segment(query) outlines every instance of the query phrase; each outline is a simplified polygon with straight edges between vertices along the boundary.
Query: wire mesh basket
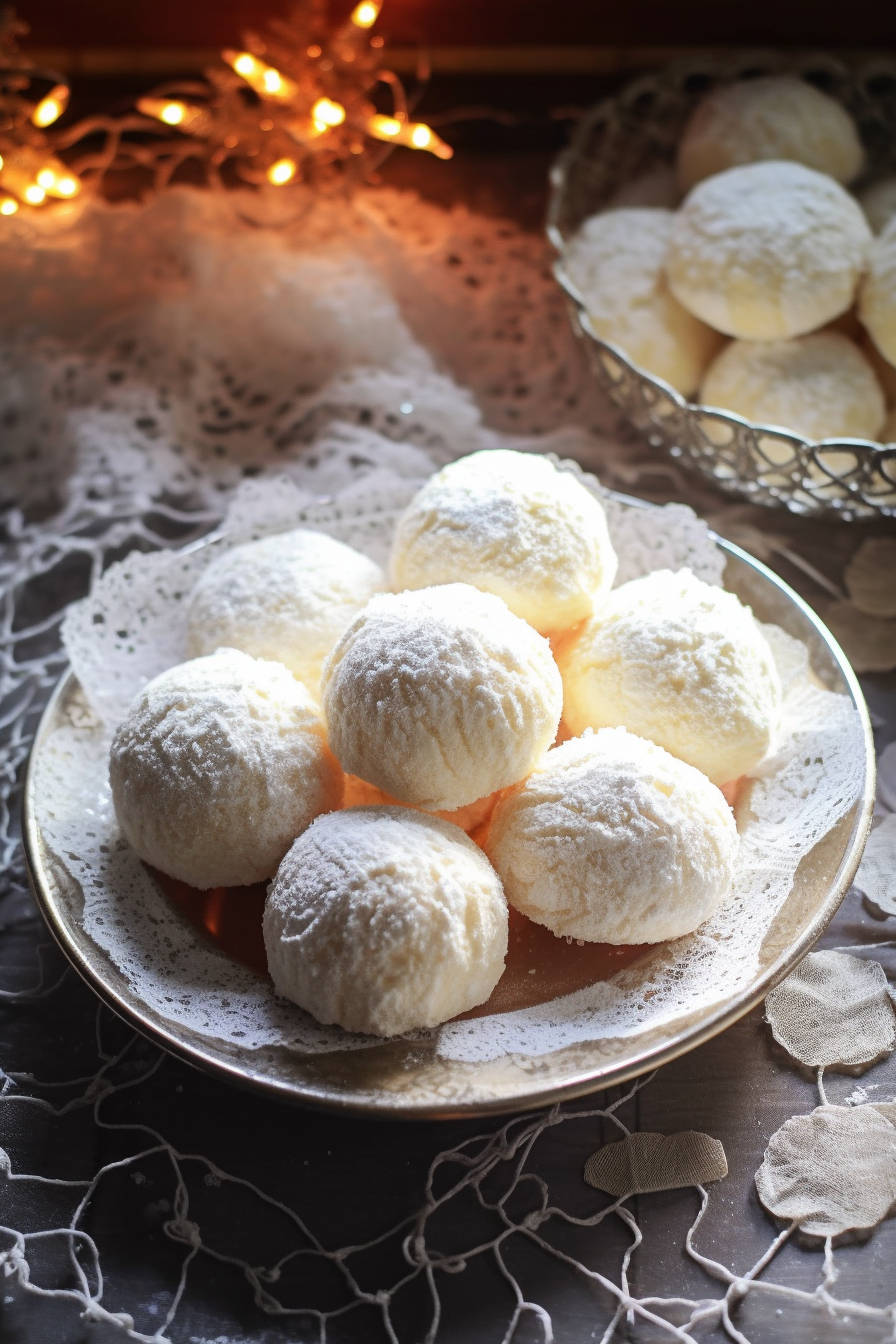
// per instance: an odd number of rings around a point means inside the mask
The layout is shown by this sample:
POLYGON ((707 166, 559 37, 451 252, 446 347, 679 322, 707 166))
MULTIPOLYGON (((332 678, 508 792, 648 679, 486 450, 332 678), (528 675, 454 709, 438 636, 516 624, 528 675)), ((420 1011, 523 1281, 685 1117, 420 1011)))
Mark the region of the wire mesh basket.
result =
POLYGON ((595 376, 632 425, 658 449, 662 449, 730 494, 804 515, 833 515, 846 520, 896 514, 896 442, 886 445, 862 439, 834 438, 813 442, 781 426, 755 424, 734 413, 689 402, 670 385, 636 365, 621 348, 595 334, 583 300, 562 264, 567 243, 589 216, 624 202, 625 188, 663 173, 668 177, 682 132, 694 108, 712 89, 739 79, 786 73, 801 76, 845 106, 857 123, 868 165, 860 186, 896 170, 896 61, 879 59, 854 70, 827 54, 794 59, 762 53, 725 61, 691 60, 641 78, 588 112, 579 124, 571 142, 552 168, 547 229, 558 255, 554 274, 567 295, 574 328, 584 341, 595 376))

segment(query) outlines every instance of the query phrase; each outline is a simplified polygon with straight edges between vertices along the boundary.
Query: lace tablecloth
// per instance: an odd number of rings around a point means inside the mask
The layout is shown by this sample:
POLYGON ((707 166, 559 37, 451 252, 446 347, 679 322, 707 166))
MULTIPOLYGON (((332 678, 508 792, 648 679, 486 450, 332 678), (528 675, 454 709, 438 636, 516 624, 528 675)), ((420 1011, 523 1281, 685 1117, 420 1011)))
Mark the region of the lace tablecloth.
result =
MULTIPOLYGON (((772 565, 828 619, 861 670, 882 753, 896 733, 896 624, 872 577, 870 598, 861 583, 872 539, 892 566, 893 525, 814 523, 728 501, 625 433, 589 382, 539 240, 505 223, 384 189, 361 193, 352 207, 322 206, 285 230, 268 233, 243 226, 226 201, 176 191, 147 208, 91 209, 66 232, 6 237, 0 250, 0 417, 5 497, 0 663, 3 897, 0 949, 0 1257, 5 1271, 0 1336, 13 1342, 164 1338, 176 1344, 277 1344, 281 1341, 557 1341, 687 1339, 881 1341, 896 1337, 896 1224, 888 1221, 859 1238, 809 1242, 761 1208, 753 1180, 773 1133, 819 1101, 852 1108, 896 1097, 894 1056, 853 1074, 798 1066, 757 1013, 648 1080, 551 1111, 500 1121, 396 1125, 318 1116, 240 1093, 165 1056, 100 1007, 56 953, 29 900, 18 841, 18 784, 38 714, 65 663, 58 639, 60 615, 105 563, 133 549, 177 545, 210 529, 238 480, 281 471, 311 494, 370 491, 384 475, 420 478, 437 463, 478 447, 510 442, 574 455, 610 486, 655 500, 687 500, 721 532, 772 565), (723 1142, 729 1168, 724 1181, 615 1200, 582 1180, 587 1157, 627 1132, 701 1131, 723 1142)), ((895 971, 890 923, 874 920, 854 889, 822 943, 895 971)), ((896 810, 896 746, 883 754, 880 812, 896 810)))

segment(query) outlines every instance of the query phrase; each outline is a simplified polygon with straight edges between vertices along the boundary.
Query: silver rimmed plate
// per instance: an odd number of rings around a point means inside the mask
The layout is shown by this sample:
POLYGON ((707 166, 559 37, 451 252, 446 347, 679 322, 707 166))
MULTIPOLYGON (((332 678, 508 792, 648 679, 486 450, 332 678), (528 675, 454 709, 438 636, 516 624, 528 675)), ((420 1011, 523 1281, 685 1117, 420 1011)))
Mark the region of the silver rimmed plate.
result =
POLYGON ((188 1062, 241 1085, 285 1100, 370 1116, 419 1119, 516 1111, 575 1097, 622 1082, 670 1060, 723 1030, 756 1004, 808 952, 835 913, 856 871, 870 822, 874 792, 874 757, 868 718, 860 688, 842 652, 809 608, 768 569, 729 543, 719 541, 726 558, 725 586, 751 605, 760 620, 776 624, 808 645, 813 676, 826 688, 846 696, 858 714, 854 765, 862 782, 853 803, 795 870, 792 890, 766 933, 753 977, 733 995, 625 1036, 588 1040, 535 1054, 510 1053, 482 1062, 441 1057, 435 1039, 387 1041, 361 1050, 302 1054, 282 1048, 244 1052, 183 1026, 145 1003, 113 961, 87 934, 82 926, 83 892, 66 867, 54 855, 41 829, 36 762, 51 735, 77 708, 80 692, 74 675, 65 676, 47 707, 37 733, 26 783, 24 829, 27 858, 35 897, 48 926, 73 966, 105 1003, 147 1037, 188 1062))

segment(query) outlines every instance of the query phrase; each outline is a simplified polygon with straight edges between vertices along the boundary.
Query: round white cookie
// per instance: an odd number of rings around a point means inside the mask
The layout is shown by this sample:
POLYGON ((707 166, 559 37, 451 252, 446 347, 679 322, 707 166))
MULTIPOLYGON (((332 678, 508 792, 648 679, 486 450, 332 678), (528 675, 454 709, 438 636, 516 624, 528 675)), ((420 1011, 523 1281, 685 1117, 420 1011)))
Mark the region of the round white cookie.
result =
POLYGON ((853 118, 841 104, 797 76, 784 75, 738 81, 713 91, 698 105, 687 124, 678 148, 677 169, 680 186, 685 191, 700 181, 729 168, 764 160, 787 160, 797 162, 848 184, 862 169, 864 153, 853 118))
POLYGON ((770 649, 751 612, 732 594, 699 580, 687 569, 678 572, 656 571, 622 585, 611 594, 603 608, 557 651, 564 687, 563 719, 572 733, 579 736, 587 728, 624 727, 662 747, 703 772, 718 786, 735 780, 755 767, 770 749, 778 729, 781 698, 780 681, 770 649))
POLYGON ((318 815, 341 805, 343 775, 327 746, 323 724, 308 692, 282 664, 255 659, 236 650, 222 649, 213 655, 175 666, 149 682, 136 698, 114 736, 110 757, 110 779, 116 815, 125 837, 143 861, 196 888, 246 885, 271 877, 291 843, 318 815))
POLYGON ((721 792, 699 771, 652 743, 620 729, 606 729, 572 739, 550 751, 524 784, 499 802, 491 823, 486 847, 512 906, 559 936, 613 944, 652 943, 689 933, 710 916, 731 890, 738 839, 732 814, 721 792))
POLYGON ((583 298, 594 333, 618 346, 642 369, 664 380, 686 397, 694 394, 706 365, 720 345, 720 336, 681 305, 669 289, 664 269, 673 223, 673 212, 667 209, 631 208, 610 210, 590 217, 568 244, 563 257, 563 267, 583 298))
POLYGON ((833 179, 797 163, 770 161, 734 168, 701 182, 693 189, 675 219, 667 261, 667 272, 672 292, 685 307, 711 326, 734 337, 755 340, 787 339, 817 329, 849 308, 866 261, 872 234, 857 202, 833 179))
POLYGON ((544 634, 560 632, 588 616, 612 585, 617 565, 601 503, 572 473, 559 470, 543 456, 501 449, 481 451, 455 461, 438 472, 419 490, 398 522, 391 553, 391 574, 395 589, 415 589, 460 582, 499 596, 512 611, 544 634))
POLYGON ((756 423, 783 427, 813 440, 842 436, 875 439, 885 418, 885 398, 870 363, 855 343, 839 332, 828 330, 781 342, 734 341, 725 348, 708 369, 700 391, 701 403, 735 412, 756 423))
POLYGON ((872 230, 876 234, 881 232, 896 215, 896 175, 892 175, 879 180, 858 193, 858 199, 872 230))
POLYGON ((211 653, 220 646, 234 647, 254 656, 283 662, 317 697, 322 663, 347 625, 373 594, 388 587, 382 570, 373 560, 327 535, 305 529, 297 529, 235 547, 209 566, 191 594, 188 612, 189 646, 192 656, 211 653))
POLYGON ((875 345, 888 362, 896 366, 896 218, 893 218, 871 245, 868 270, 859 294, 859 315, 875 345))
POLYGON ((343 635, 324 667, 321 691, 330 744, 345 771, 376 785, 401 802, 415 803, 431 811, 459 809, 524 777, 555 738, 562 701, 560 675, 546 639, 508 609, 500 599, 461 583, 373 598, 343 635))
POLYGON ((434 1026, 487 1000, 503 972, 508 940, 508 911, 500 880, 483 853, 455 825, 400 807, 359 807, 322 816, 296 841, 282 862, 267 899, 263 929, 269 969, 277 993, 305 1008, 323 1023, 336 1023, 348 1030, 388 1036, 434 1026))

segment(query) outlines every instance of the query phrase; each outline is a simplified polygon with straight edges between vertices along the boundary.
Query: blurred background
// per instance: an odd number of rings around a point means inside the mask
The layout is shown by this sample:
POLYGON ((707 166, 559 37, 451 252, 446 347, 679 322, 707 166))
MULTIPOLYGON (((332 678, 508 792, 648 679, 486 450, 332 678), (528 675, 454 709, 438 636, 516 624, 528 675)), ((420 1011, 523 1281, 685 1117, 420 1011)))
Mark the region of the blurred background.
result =
MULTIPOLYGON (((538 228, 543 214, 545 171, 580 111, 637 75, 677 57, 748 48, 834 49, 843 59, 860 61, 896 47, 896 5, 875 0, 822 3, 817 0, 754 0, 737 6, 716 0, 518 0, 385 0, 377 29, 386 39, 386 62, 412 88, 422 52, 431 67, 431 78, 417 90, 416 114, 435 125, 462 156, 448 165, 420 155, 395 153, 383 168, 383 178, 395 185, 410 185, 432 200, 462 200, 485 214, 506 209, 510 186, 517 221, 538 228)), ((74 82, 67 123, 94 111, 124 111, 142 91, 167 79, 198 74, 247 29, 261 30, 269 19, 289 17, 290 0, 170 0, 125 4, 116 0, 19 0, 18 14, 32 29, 23 46, 32 60, 65 72, 74 82)), ((336 23, 351 10, 351 0, 321 0, 336 23)))

